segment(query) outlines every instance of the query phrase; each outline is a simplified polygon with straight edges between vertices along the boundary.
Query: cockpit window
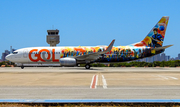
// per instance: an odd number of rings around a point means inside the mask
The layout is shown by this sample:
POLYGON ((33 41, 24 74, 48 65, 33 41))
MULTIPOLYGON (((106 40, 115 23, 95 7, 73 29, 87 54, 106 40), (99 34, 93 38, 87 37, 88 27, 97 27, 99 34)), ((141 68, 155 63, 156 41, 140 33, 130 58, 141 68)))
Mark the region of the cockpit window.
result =
POLYGON ((18 52, 13 52, 13 54, 18 54, 18 52))

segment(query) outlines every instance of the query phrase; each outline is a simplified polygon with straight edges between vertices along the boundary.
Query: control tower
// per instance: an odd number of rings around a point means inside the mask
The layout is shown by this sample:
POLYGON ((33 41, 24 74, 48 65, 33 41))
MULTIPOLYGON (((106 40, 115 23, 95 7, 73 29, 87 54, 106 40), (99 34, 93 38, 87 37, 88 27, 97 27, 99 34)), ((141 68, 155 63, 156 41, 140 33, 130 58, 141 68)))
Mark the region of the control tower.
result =
POLYGON ((50 44, 51 47, 56 46, 56 44, 60 43, 59 37, 61 36, 57 34, 59 34, 59 30, 55 29, 57 30, 47 30, 47 32, 48 34, 46 39, 48 44, 50 44))

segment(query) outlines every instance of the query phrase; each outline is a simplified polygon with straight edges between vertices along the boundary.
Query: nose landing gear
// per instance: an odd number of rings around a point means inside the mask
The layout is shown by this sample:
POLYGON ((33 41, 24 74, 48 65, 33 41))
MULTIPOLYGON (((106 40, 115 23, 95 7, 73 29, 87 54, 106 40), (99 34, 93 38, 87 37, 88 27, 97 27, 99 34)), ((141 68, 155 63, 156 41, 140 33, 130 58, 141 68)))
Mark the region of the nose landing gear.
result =
POLYGON ((21 69, 24 69, 24 66, 21 66, 21 69))
POLYGON ((24 69, 24 67, 22 63, 21 69, 24 69))

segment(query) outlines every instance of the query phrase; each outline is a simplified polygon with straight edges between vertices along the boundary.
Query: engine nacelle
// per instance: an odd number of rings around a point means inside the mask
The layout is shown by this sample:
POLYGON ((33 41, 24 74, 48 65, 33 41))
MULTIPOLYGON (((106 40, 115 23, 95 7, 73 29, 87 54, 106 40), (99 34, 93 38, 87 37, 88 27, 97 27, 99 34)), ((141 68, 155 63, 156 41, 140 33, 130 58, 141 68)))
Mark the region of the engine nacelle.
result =
POLYGON ((60 61, 61 66, 76 66, 76 59, 75 58, 71 58, 67 57, 65 58, 60 58, 59 63, 60 61))

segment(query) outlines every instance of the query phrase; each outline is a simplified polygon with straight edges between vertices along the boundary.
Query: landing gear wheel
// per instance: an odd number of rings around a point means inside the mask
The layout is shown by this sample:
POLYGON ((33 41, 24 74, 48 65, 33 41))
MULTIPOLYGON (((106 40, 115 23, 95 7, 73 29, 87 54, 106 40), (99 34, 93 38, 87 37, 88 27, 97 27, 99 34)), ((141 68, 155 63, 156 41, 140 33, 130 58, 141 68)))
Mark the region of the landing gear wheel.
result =
POLYGON ((88 64, 86 64, 85 67, 86 69, 90 69, 90 65, 88 64))
POLYGON ((21 66, 21 69, 24 69, 24 66, 21 66))

